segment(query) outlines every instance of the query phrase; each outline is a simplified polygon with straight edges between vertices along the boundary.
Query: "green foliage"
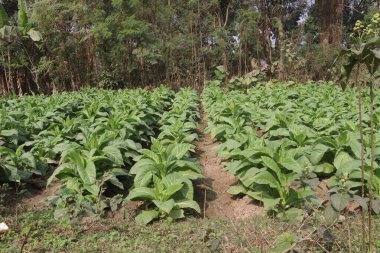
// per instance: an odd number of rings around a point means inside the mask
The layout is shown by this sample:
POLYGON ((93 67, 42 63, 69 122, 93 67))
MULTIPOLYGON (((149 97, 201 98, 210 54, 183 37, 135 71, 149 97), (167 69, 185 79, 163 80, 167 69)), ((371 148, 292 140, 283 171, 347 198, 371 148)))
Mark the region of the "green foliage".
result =
POLYGON ((13 150, 9 148, 0 146, 0 181, 5 182, 15 182, 19 183, 23 180, 27 179, 33 174, 42 175, 45 173, 46 167, 37 166, 39 165, 34 156, 29 152, 24 152, 23 150, 24 146, 20 146, 17 150, 13 150))
POLYGON ((134 182, 134 186, 146 186, 152 183, 152 177, 155 175, 161 178, 175 172, 193 180, 198 178, 200 174, 200 167, 195 164, 194 161, 189 158, 189 152, 192 147, 189 143, 183 142, 176 144, 165 144, 153 138, 151 149, 143 149, 139 152, 143 154, 132 168, 130 173, 135 175, 134 182))
POLYGON ((24 182, 34 175, 45 175, 48 167, 55 168, 47 183, 51 184, 54 179, 58 179, 63 182, 58 195, 50 200, 56 208, 56 217, 70 218, 86 214, 101 214, 106 207, 113 209, 119 205, 122 199, 117 195, 111 198, 106 197, 105 193, 108 189, 117 188, 124 190, 123 178, 127 177, 129 169, 142 148, 159 129, 159 121, 165 109, 169 106, 173 92, 167 88, 161 87, 151 92, 141 89, 125 91, 111 91, 86 89, 76 93, 64 93, 48 97, 42 96, 27 96, 0 100, 1 113, 0 122, 0 177, 2 182, 24 182))
POLYGON ((185 217, 183 209, 186 208, 191 208, 200 213, 200 207, 193 199, 193 195, 192 184, 189 178, 179 173, 174 172, 162 177, 153 176, 153 180, 154 184, 153 188, 145 187, 135 187, 130 193, 128 197, 129 200, 138 199, 151 200, 155 207, 155 210, 147 211, 143 211, 136 217, 136 221, 141 224, 146 224, 159 217, 160 216, 167 217, 172 220, 185 217))
POLYGON ((353 48, 344 50, 343 53, 348 57, 347 63, 342 67, 341 72, 341 77, 340 79, 343 83, 343 87, 347 86, 349 78, 355 66, 365 65, 369 74, 374 75, 378 68, 380 64, 380 13, 373 14, 373 16, 369 24, 365 25, 361 21, 357 21, 354 28, 354 33, 351 34, 350 37, 353 43, 353 48))
MULTIPOLYGON (((222 80, 235 76, 239 77, 252 74, 259 79, 271 77, 296 80, 321 79, 333 79, 341 64, 335 60, 341 45, 321 45, 318 35, 325 32, 320 22, 323 15, 319 2, 311 3, 304 0, 268 1, 259 5, 256 0, 240 1, 147 1, 84 1, 52 0, 29 1, 19 0, 17 1, 4 1, 0 8, 0 36, 5 43, 0 48, 2 55, 11 56, 3 61, 7 71, 7 80, 2 86, 3 93, 17 92, 22 93, 76 90, 87 85, 110 88, 146 86, 163 82, 171 84, 185 83, 200 87, 204 81, 212 77, 222 80), (253 61, 259 62, 264 59, 270 66, 267 70, 257 72, 258 68, 251 65, 253 61), (17 23, 7 17, 16 17, 17 23)), ((354 17, 364 16, 372 5, 372 1, 354 1, 342 7, 344 14, 342 31, 348 28, 354 17), (350 7, 358 11, 352 12, 350 7)), ((326 22, 333 20, 325 17, 326 22)))
MULTIPOLYGON (((342 211, 353 201, 365 206, 367 201, 358 197, 361 184, 360 161, 360 137, 357 124, 358 118, 356 89, 341 90, 329 84, 312 84, 306 85, 295 85, 291 89, 277 83, 267 87, 259 86, 241 91, 226 93, 217 85, 209 85, 203 92, 203 101, 208 121, 208 130, 214 138, 222 142, 218 148, 218 155, 229 160, 225 163, 227 171, 239 177, 240 184, 230 187, 230 194, 244 194, 262 202, 267 210, 277 213, 279 217, 290 219, 300 213, 302 209, 307 209, 322 204, 315 197, 315 192, 322 179, 328 178, 327 185, 332 204, 326 211, 336 216, 332 211, 342 211)), ((370 164, 370 123, 368 115, 369 92, 367 89, 362 101, 366 106, 363 115, 365 150, 365 189, 369 192, 370 164)), ((373 179, 373 192, 378 199, 380 173, 378 148, 380 135, 375 134, 375 171, 373 179)), ((379 129, 380 125, 376 115, 380 112, 375 109, 375 129, 379 129)))
POLYGON ((197 138, 196 130, 199 117, 198 110, 198 97, 194 91, 190 89, 181 89, 174 98, 171 110, 164 113, 160 121, 161 125, 161 132, 157 139, 152 138, 152 144, 150 149, 140 149, 141 154, 131 169, 130 174, 134 175, 134 187, 129 194, 127 200, 133 200, 138 199, 147 201, 154 206, 154 210, 143 211, 136 217, 136 221, 141 224, 146 224, 157 218, 162 217, 172 220, 184 217, 184 209, 190 208, 200 213, 200 209, 197 203, 193 200, 194 196, 194 191, 192 181, 201 177, 201 168, 197 161, 191 157, 191 153, 194 152, 194 146, 190 143, 197 138))
POLYGON ((3 27, 8 24, 8 20, 9 20, 8 14, 7 14, 3 4, 0 4, 0 27, 3 27))
POLYGON ((228 87, 232 90, 242 90, 247 89, 253 86, 257 83, 259 79, 255 76, 251 76, 253 77, 235 77, 229 80, 229 82, 228 87))

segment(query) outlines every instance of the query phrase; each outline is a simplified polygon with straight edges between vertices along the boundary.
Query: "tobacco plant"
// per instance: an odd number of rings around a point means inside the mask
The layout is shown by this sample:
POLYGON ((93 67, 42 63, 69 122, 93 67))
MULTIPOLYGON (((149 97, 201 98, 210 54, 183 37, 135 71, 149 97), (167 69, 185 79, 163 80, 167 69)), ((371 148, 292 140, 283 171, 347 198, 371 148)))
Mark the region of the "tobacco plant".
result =
POLYGON ((157 218, 167 218, 170 220, 184 218, 185 210, 190 208, 200 213, 200 206, 193 200, 194 192, 192 181, 201 177, 201 168, 197 161, 190 156, 194 150, 194 146, 191 142, 197 138, 196 130, 199 117, 198 108, 198 97, 194 91, 190 89, 181 89, 175 96, 171 110, 164 113, 160 121, 162 126, 160 128, 161 132, 157 139, 152 138, 150 149, 141 149, 135 165, 131 169, 130 174, 134 176, 134 183, 133 188, 128 195, 127 200, 146 200, 148 210, 142 210, 136 218, 136 222, 142 224, 146 224, 157 218))
MULTIPOLYGON (((361 185, 360 164, 361 150, 359 129, 356 123, 358 119, 357 96, 355 89, 344 90, 326 83, 310 83, 306 85, 295 85, 289 88, 284 85, 272 84, 266 87, 259 86, 241 91, 224 92, 219 86, 211 84, 205 88, 202 98, 208 121, 208 130, 215 139, 221 142, 218 148, 218 155, 229 160, 224 163, 228 171, 236 175, 241 183, 229 189, 231 194, 245 194, 263 203, 266 208, 284 218, 290 217, 289 209, 294 214, 303 209, 320 207, 322 203, 315 198, 314 191, 322 184, 326 184, 329 189, 328 195, 334 203, 339 196, 349 195, 348 202, 355 201, 363 205, 367 201, 359 196, 361 185), (299 192, 298 196, 293 192, 299 192)), ((367 192, 371 189, 378 194, 378 182, 380 178, 378 167, 379 157, 377 136, 374 140, 375 169, 372 175, 372 189, 370 181, 371 154, 370 118, 363 113, 363 127, 365 147, 365 160, 364 187, 367 192)), ((378 117, 379 113, 377 108, 374 112, 374 129, 380 129, 378 117)), ((367 89, 363 95, 363 103, 368 106, 371 100, 367 89)), ((374 90, 375 94, 379 94, 378 90, 374 90)), ((375 100, 375 105, 380 106, 375 100)), ((369 110, 363 111, 369 114, 369 110)))

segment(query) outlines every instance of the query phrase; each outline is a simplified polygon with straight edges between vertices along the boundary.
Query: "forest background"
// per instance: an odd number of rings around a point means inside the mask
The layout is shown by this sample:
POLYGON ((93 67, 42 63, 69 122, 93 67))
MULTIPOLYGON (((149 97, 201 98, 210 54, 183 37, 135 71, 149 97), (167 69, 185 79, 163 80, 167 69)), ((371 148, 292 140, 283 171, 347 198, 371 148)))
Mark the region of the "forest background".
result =
POLYGON ((379 7, 380 1, 370 0, 259 0, 128 0, 51 0, 25 1, 3 0, 0 9, 0 94, 14 93, 19 95, 35 93, 78 90, 85 86, 95 86, 103 88, 147 87, 165 83, 174 87, 189 86, 202 87, 205 81, 220 73, 225 80, 235 76, 243 76, 255 69, 261 78, 298 81, 315 80, 336 80, 343 60, 338 57, 342 47, 349 47, 349 36, 357 20, 369 18, 379 7), (258 69, 264 65, 268 65, 264 71, 258 69))

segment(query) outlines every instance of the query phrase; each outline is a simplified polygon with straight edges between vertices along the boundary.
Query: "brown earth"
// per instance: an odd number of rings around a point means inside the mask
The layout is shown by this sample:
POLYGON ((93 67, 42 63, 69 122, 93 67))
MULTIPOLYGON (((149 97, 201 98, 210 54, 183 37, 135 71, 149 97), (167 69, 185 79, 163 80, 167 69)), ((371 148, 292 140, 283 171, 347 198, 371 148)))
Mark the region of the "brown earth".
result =
POLYGON ((206 123, 203 116, 199 129, 200 139, 196 144, 198 154, 198 158, 203 168, 203 178, 200 183, 196 186, 196 199, 200 204, 204 216, 209 217, 225 217, 233 219, 243 219, 255 215, 264 214, 264 208, 254 203, 250 198, 246 197, 240 198, 234 197, 227 192, 230 187, 231 186, 237 183, 238 179, 234 176, 226 172, 222 163, 222 159, 217 156, 217 143, 211 138, 210 134, 205 134, 206 123))
POLYGON ((43 210, 48 208, 48 203, 45 201, 50 197, 57 195, 59 189, 61 185, 61 182, 55 182, 50 185, 51 186, 45 187, 41 189, 37 189, 29 190, 29 191, 33 192, 33 195, 29 197, 25 197, 21 200, 21 204, 27 207, 28 208, 35 210, 43 210))
POLYGON ((31 179, 25 184, 21 190, 13 186, 8 189, 6 189, 5 194, 4 202, 0 204, 0 216, 3 214, 8 214, 18 212, 25 209, 30 210, 36 210, 40 211, 50 208, 47 202, 47 198, 56 195, 61 184, 60 182, 55 182, 50 186, 46 189, 46 182, 44 179, 35 177, 31 179))

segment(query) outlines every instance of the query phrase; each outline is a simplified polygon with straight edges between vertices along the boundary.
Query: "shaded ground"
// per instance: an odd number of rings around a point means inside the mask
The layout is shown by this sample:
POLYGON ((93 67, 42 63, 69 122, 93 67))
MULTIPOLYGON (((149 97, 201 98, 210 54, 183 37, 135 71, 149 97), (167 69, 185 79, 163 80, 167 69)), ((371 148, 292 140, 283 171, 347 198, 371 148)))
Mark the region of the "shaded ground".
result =
POLYGON ((21 208, 26 208, 40 211, 48 208, 48 204, 45 202, 48 197, 55 196, 61 184, 57 182, 46 188, 46 181, 42 178, 33 178, 26 183, 19 187, 11 186, 4 188, 4 186, 0 189, 0 193, 5 194, 1 200, 0 207, 3 205, 3 208, 0 209, 0 218, 2 213, 3 215, 16 212, 21 208))
POLYGON ((203 168, 203 178, 196 188, 197 200, 203 208, 204 215, 208 217, 224 217, 232 219, 241 219, 260 214, 264 214, 264 210, 261 206, 257 205, 248 197, 238 198, 234 198, 226 192, 232 185, 236 184, 237 180, 234 176, 227 173, 222 164, 221 158, 217 157, 217 143, 213 141, 210 134, 204 134, 206 125, 205 119, 203 116, 201 122, 199 130, 200 140, 196 143, 198 154, 198 158, 203 168), (206 204, 204 203, 206 199, 206 204))
POLYGON ((25 197, 21 200, 21 204, 25 205, 26 207, 31 208, 35 210, 43 210, 48 208, 48 204, 46 202, 47 198, 57 195, 59 188, 61 185, 61 183, 56 182, 46 188, 47 187, 45 187, 39 190, 34 190, 38 192, 35 194, 29 197, 25 197))

